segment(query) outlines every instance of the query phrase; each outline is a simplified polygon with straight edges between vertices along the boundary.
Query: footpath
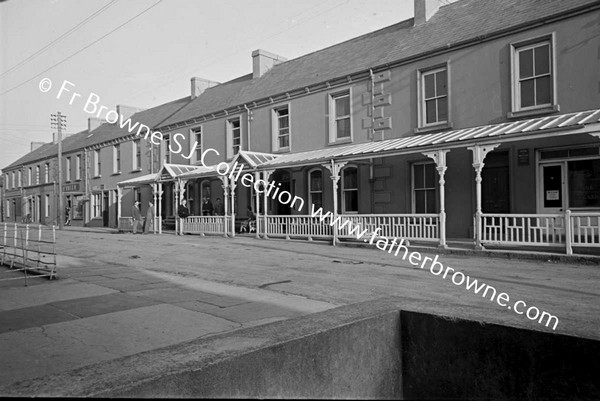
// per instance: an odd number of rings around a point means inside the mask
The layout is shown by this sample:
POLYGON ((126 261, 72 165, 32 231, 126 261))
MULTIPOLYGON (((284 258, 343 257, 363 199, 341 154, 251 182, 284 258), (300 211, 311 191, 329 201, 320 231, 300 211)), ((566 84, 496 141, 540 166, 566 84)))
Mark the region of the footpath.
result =
MULTIPOLYGON (((257 329, 274 322, 283 331, 288 320, 338 307, 393 296, 411 304, 415 310, 490 322, 552 333, 551 329, 527 319, 382 251, 295 241, 260 240, 247 236, 225 239, 221 237, 116 234, 108 230, 71 229, 61 232, 58 238, 58 280, 49 281, 45 278, 30 278, 26 288, 23 279, 0 282, 0 396, 15 394, 35 396, 44 394, 27 393, 30 384, 38 380, 53 383, 53 375, 63 374, 67 381, 77 380, 68 372, 106 362, 132 358, 147 351, 161 352, 169 347, 200 339, 230 335, 233 342, 236 330, 257 329)), ((528 302, 553 313, 561 320, 556 333, 600 340, 600 293, 598 289, 600 270, 597 264, 562 263, 554 260, 521 261, 477 256, 442 255, 443 262, 528 302)), ((0 265, 2 278, 20 274, 0 265)), ((137 366, 122 366, 135 372, 137 366)))
MULTIPOLYGON (((59 280, 50 281, 45 278, 29 278, 27 288, 23 280, 0 281, 0 353, 2 362, 0 369, 0 396, 7 395, 5 387, 16 382, 71 370, 101 362, 160 348, 211 335, 228 332, 325 310, 336 305, 301 297, 195 280, 195 289, 184 285, 184 281, 165 275, 150 274, 131 267, 96 264, 92 260, 60 256, 58 262, 59 280)), ((18 276, 5 267, 1 267, 4 274, 18 276)))

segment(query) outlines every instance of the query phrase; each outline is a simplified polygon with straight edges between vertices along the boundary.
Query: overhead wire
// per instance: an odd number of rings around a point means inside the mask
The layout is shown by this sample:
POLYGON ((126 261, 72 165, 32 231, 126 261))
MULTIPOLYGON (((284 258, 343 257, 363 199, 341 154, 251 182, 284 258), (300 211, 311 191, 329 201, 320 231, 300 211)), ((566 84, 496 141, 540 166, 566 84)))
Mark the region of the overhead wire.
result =
POLYGON ((16 64, 0 74, 0 78, 31 60, 73 32, 77 30, 87 23, 95 18, 119 0, 112 0, 96 11, 90 15, 73 27, 54 40, 49 43, 26 58, 22 60, 16 64))
POLYGON ((134 20, 150 10, 156 6, 164 0, 159 0, 149 7, 134 16, 110 31, 102 36, 91 43, 85 46, 76 52, 56 63, 50 67, 41 72, 27 80, 1 93, 0 95, 4 95, 30 82, 36 78, 59 65, 75 56, 108 36, 116 31, 134 20))

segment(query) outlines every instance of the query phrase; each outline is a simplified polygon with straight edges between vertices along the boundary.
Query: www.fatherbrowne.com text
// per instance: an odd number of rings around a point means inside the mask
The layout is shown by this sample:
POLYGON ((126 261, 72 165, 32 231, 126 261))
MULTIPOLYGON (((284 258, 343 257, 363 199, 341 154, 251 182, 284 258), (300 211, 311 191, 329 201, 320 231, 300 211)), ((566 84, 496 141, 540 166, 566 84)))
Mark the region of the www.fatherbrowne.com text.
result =
MULTIPOLYGON (((553 323, 552 329, 556 330, 559 321, 557 317, 534 306, 527 307, 526 303, 520 299, 512 303, 508 294, 504 292, 498 294, 496 288, 472 278, 453 268, 442 264, 439 260, 439 254, 432 258, 423 256, 417 251, 410 252, 404 238, 400 239, 396 238, 390 239, 384 236, 379 235, 380 227, 368 234, 368 229, 363 230, 361 225, 341 216, 335 216, 329 211, 324 213, 322 208, 315 209, 315 205, 311 203, 311 217, 318 220, 318 224, 326 223, 339 230, 346 228, 349 234, 355 236, 358 241, 366 236, 370 237, 368 241, 369 245, 374 245, 380 250, 397 256, 401 253, 402 260, 407 260, 412 266, 418 266, 423 270, 428 267, 430 273, 443 279, 449 278, 457 286, 465 286, 466 290, 471 291, 499 305, 520 315, 524 314, 530 320, 543 324, 547 327, 553 323)), ((208 153, 220 154, 216 149, 208 148, 202 153, 200 162, 204 168, 215 171, 220 175, 229 177, 235 183, 241 178, 241 184, 249 188, 253 187, 257 193, 263 193, 285 205, 296 208, 300 212, 304 210, 305 202, 301 197, 293 196, 287 191, 280 191, 281 183, 259 179, 255 180, 253 174, 247 173, 241 175, 244 166, 223 162, 213 166, 206 165, 205 158, 208 153)), ((100 104, 100 97, 91 91, 84 105, 84 111, 98 118, 106 111, 105 117, 106 122, 112 124, 118 124, 121 129, 127 128, 129 133, 136 132, 136 136, 142 136, 156 146, 160 145, 164 137, 160 131, 152 131, 151 127, 137 122, 133 123, 130 118, 126 119, 116 111, 100 104)), ((82 95, 71 90, 76 85, 66 80, 62 84, 56 98, 60 99, 62 95, 71 92, 70 106, 82 95)), ((181 153, 183 147, 178 139, 185 139, 185 134, 175 133, 168 150, 172 153, 181 153)), ((44 93, 50 91, 52 84, 51 79, 43 78, 39 84, 40 91, 44 93)), ((191 147, 192 151, 188 156, 181 156, 189 160, 196 148, 197 143, 191 147)))

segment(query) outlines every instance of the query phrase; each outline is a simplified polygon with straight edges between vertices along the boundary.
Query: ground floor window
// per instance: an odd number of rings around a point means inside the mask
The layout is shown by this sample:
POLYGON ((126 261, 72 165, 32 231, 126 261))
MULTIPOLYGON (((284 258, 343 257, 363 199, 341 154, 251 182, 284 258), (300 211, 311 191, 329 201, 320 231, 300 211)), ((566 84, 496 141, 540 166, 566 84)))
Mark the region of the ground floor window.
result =
POLYGON ((412 164, 412 205, 413 213, 438 213, 436 198, 436 173, 435 164, 431 162, 421 162, 412 164))
POLYGON ((45 212, 44 214, 46 218, 50 216, 50 196, 51 195, 47 194, 45 196, 45 212))
POLYGON ((322 172, 320 169, 316 169, 309 172, 309 202, 317 209, 323 206, 322 198, 323 194, 322 172))
POLYGON ((103 194, 99 193, 97 194, 93 194, 91 198, 92 218, 95 218, 102 217, 102 195, 103 194))
POLYGON ((11 217, 11 212, 10 214, 11 208, 11 203, 8 199, 6 202, 6 216, 7 218, 11 217))
POLYGON ((568 185, 569 207, 578 208, 600 207, 600 158, 593 160, 584 160, 570 161, 567 163, 568 167, 568 185))

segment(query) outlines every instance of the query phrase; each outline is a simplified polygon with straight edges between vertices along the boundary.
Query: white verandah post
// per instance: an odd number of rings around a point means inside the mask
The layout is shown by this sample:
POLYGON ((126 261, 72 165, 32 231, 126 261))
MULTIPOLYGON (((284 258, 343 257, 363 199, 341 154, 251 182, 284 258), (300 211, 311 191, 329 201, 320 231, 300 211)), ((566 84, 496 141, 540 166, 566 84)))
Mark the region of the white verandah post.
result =
POLYGON ((220 175, 219 177, 222 182, 223 193, 224 205, 224 214, 223 218, 224 226, 224 237, 228 237, 228 222, 227 224, 228 214, 227 216, 228 210, 229 199, 228 190, 229 187, 228 182, 229 182, 227 177, 223 176, 220 175))
POLYGON ((264 230, 263 237, 264 239, 268 239, 268 227, 267 223, 268 211, 268 203, 267 198, 266 189, 270 176, 273 174, 274 170, 266 170, 262 172, 263 176, 263 180, 265 183, 263 190, 263 194, 264 216, 264 230))
POLYGON ((158 218, 158 233, 162 235, 162 203, 163 185, 160 181, 158 184, 158 214, 157 212, 158 218))
POLYGON ((231 221, 231 238, 235 237, 235 191, 237 184, 236 184, 234 179, 230 177, 229 182, 229 188, 231 199, 231 217, 230 215, 231 221))
POLYGON ((440 189, 439 187, 440 209, 439 217, 440 221, 440 242, 439 247, 443 248, 447 248, 446 237, 446 223, 445 200, 445 173, 447 169, 446 159, 446 155, 450 150, 438 150, 431 152, 423 152, 424 155, 434 160, 439 176, 439 181, 440 189))
POLYGON ((154 216, 152 224, 153 224, 153 233, 156 234, 157 226, 157 204, 158 188, 158 184, 156 183, 152 183, 151 186, 152 186, 153 196, 153 216, 154 216))
POLYGON ((117 212, 118 230, 122 229, 121 228, 121 224, 122 206, 122 197, 123 195, 122 191, 123 191, 122 187, 121 187, 117 185, 117 212))
POLYGON ((257 171, 254 172, 254 181, 253 186, 249 189, 254 192, 255 198, 255 236, 258 240, 260 237, 260 222, 259 224, 260 218, 260 193, 254 189, 254 184, 257 183, 260 177, 260 173, 257 171))
POLYGON ((475 233, 475 248, 479 250, 484 249, 481 243, 482 233, 481 229, 482 209, 481 188, 482 178, 481 174, 484 166, 484 159, 489 152, 501 145, 499 144, 477 145, 467 148, 472 151, 473 162, 473 166, 475 170, 476 196, 476 202, 475 225, 474 229, 475 233))
MULTIPOLYGON (((178 179, 179 187, 179 203, 181 203, 186 199, 185 196, 186 188, 188 180, 186 180, 178 179)), ((183 225, 184 219, 180 219, 179 235, 183 235, 183 225)), ((187 206, 189 211, 189 205, 186 205, 186 208, 187 206)))
MULTIPOLYGON (((336 163, 332 158, 330 164, 322 165, 326 168, 331 172, 331 176, 333 193, 333 222, 337 218, 338 212, 338 185, 340 178, 340 174, 341 170, 348 162, 340 162, 336 163)), ((337 242, 337 234, 338 236, 337 227, 337 223, 332 227, 333 233, 333 246, 336 246, 337 242)))

